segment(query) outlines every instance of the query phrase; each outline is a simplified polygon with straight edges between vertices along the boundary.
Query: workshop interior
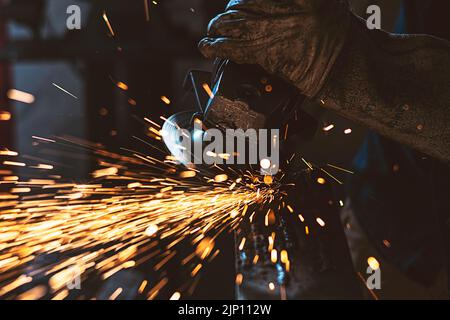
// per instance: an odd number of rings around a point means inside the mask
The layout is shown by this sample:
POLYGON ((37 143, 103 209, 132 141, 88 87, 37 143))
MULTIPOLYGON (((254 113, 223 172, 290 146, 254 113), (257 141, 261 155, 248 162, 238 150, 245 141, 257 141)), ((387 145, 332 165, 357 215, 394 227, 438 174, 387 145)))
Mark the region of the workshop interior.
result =
POLYGON ((0 300, 447 300, 450 296, 450 141, 449 122, 450 83, 449 2, 444 0, 137 0, 0 0, 0 300), (234 129, 233 144, 244 134, 244 148, 228 148, 228 134, 234 129), (261 149, 269 149, 271 154, 261 155, 261 149), (216 149, 204 144, 213 141, 216 149))

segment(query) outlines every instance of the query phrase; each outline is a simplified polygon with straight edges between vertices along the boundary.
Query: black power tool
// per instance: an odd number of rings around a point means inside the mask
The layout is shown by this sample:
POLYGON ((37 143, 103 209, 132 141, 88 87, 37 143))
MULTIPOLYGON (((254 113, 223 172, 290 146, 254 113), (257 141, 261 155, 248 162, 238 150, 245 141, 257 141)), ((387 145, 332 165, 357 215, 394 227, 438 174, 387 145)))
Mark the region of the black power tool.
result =
MULTIPOLYGON (((318 121, 300 108, 305 98, 300 94, 296 88, 278 77, 267 74, 261 67, 253 65, 239 65, 227 60, 216 60, 214 72, 190 71, 187 76, 184 85, 185 89, 193 93, 197 106, 196 110, 189 110, 178 113, 169 118, 163 127, 164 141, 170 152, 183 163, 187 164, 193 161, 192 153, 181 152, 179 146, 179 136, 178 129, 182 128, 193 133, 189 135, 194 139, 198 135, 194 133, 196 123, 201 122, 204 129, 216 128, 224 132, 228 129, 256 129, 278 129, 280 133, 279 142, 280 164, 286 164, 286 160, 295 152, 295 148, 302 142, 313 138, 318 128, 318 121)), ((287 169, 282 167, 282 171, 287 169)))

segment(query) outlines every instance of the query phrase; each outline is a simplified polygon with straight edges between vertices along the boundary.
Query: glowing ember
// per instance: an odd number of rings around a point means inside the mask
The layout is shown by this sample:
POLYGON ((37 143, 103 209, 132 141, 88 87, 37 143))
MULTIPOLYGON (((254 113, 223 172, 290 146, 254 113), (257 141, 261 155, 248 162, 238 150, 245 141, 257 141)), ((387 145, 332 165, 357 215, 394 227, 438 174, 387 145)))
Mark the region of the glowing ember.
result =
POLYGON ((181 298, 181 294, 179 292, 175 292, 171 297, 170 300, 179 300, 181 298))
POLYGON ((145 234, 150 237, 154 235, 155 235, 158 230, 158 229, 157 225, 151 225, 145 230, 145 234))
POLYGON ((324 227, 325 226, 325 222, 320 218, 317 218, 316 221, 321 227, 324 227))
POLYGON ((204 82, 203 86, 202 86, 205 91, 211 99, 214 98, 214 95, 209 85, 205 83, 204 82))
POLYGON ((11 118, 12 117, 10 112, 6 111, 0 111, 0 121, 9 121, 11 118))
POLYGON ((111 36, 115 36, 115 34, 113 30, 109 20, 107 16, 106 11, 105 13, 104 11, 102 16, 110 32, 111 36))
POLYGON ((170 105, 171 103, 170 99, 169 98, 165 96, 161 96, 161 99, 165 104, 170 105))
POLYGON ((15 89, 9 89, 7 93, 7 97, 12 100, 14 100, 28 104, 32 104, 35 100, 35 98, 32 94, 15 89))
POLYGON ((380 265, 378 261, 375 257, 369 257, 367 260, 368 265, 369 265, 372 270, 378 270, 380 267, 380 265))

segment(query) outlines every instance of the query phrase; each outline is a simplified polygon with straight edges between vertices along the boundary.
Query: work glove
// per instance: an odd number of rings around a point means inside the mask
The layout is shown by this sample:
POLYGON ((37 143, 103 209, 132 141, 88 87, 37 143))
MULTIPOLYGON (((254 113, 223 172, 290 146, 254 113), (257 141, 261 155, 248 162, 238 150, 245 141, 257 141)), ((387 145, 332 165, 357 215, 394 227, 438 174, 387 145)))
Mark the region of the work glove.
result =
POLYGON ((298 88, 300 92, 318 102, 325 108, 335 111, 339 115, 361 124, 378 133, 446 163, 450 163, 450 110, 448 106, 450 95, 448 88, 450 64, 450 45, 448 41, 425 35, 402 35, 390 34, 382 30, 369 30, 364 20, 351 13, 346 0, 232 0, 224 13, 218 16, 210 23, 208 36, 199 43, 200 51, 208 58, 219 57, 239 63, 258 64, 268 72, 280 76, 298 88))
POLYGON ((263 67, 268 73, 277 75, 293 84, 305 95, 309 97, 314 97, 322 87, 344 44, 349 29, 351 16, 347 0, 231 0, 228 5, 225 12, 214 18, 209 25, 207 37, 199 42, 199 49, 206 58, 225 58, 241 64, 257 64, 263 67))

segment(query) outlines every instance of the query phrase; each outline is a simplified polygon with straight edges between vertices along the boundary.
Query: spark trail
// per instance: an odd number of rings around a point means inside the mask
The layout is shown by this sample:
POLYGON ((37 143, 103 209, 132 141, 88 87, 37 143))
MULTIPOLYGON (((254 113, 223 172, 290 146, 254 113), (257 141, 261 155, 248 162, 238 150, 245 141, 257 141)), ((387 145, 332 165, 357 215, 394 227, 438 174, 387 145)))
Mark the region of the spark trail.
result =
MULTIPOLYGON (((24 163, 19 160, 5 160, 5 166, 34 168, 39 171, 39 179, 24 180, 3 169, 2 186, 10 189, 0 195, 0 297, 4 299, 35 299, 44 298, 63 299, 69 296, 67 285, 77 276, 84 281, 94 276, 105 281, 121 270, 150 265, 157 281, 142 283, 140 290, 148 299, 154 299, 170 280, 165 269, 172 263, 190 275, 190 283, 181 285, 186 292, 192 286, 206 264, 216 257, 220 250, 215 247, 215 240, 223 233, 235 229, 250 212, 249 207, 260 207, 274 199, 274 189, 266 186, 248 172, 235 179, 229 178, 226 172, 214 168, 215 174, 194 169, 187 169, 179 165, 169 155, 162 160, 136 153, 126 156, 95 148, 90 143, 82 143, 83 147, 90 149, 103 167, 92 172, 93 182, 85 184, 68 183, 57 179, 51 173, 52 165, 24 163), (192 249, 186 251, 177 249, 186 244, 192 249), (44 263, 35 263, 44 258, 44 263)), ((81 144, 69 139, 50 139, 35 137, 39 141, 46 143, 81 144)), ((19 154, 8 150, 2 153, 14 158, 19 154)), ((112 298, 117 298, 123 290, 118 287, 112 298)))

